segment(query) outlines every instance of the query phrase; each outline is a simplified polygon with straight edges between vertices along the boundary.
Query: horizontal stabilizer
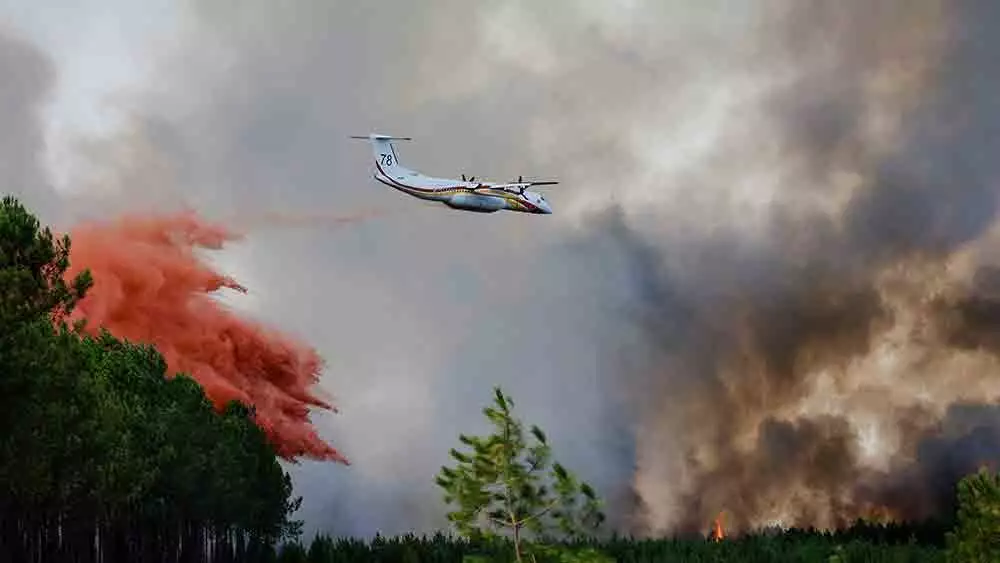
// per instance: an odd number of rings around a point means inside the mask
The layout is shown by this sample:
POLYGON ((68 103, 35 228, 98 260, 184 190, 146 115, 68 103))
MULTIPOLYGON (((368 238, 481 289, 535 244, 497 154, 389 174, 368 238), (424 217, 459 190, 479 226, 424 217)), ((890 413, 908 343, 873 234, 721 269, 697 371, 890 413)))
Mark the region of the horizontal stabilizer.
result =
POLYGON ((361 136, 356 136, 352 135, 350 138, 355 139, 361 139, 374 141, 377 140, 404 140, 409 141, 413 139, 410 137, 400 137, 387 135, 373 134, 361 136))

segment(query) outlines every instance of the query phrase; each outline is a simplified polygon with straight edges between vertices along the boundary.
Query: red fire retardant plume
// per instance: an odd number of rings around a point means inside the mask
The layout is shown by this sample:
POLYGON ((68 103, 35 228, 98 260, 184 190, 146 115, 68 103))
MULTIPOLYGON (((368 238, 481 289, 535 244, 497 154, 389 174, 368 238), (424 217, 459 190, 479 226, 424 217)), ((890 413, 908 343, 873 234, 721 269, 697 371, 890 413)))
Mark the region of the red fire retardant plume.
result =
POLYGON ((220 226, 207 223, 192 213, 163 216, 130 216, 107 222, 81 224, 71 230, 71 263, 67 277, 89 268, 95 283, 73 314, 87 321, 87 330, 94 334, 101 326, 117 337, 155 346, 164 357, 170 373, 189 372, 203 388, 208 398, 219 408, 233 398, 255 406, 258 424, 266 431, 280 456, 291 461, 300 457, 349 463, 337 450, 322 440, 307 417, 310 406, 336 411, 334 407, 310 392, 310 387, 317 382, 323 361, 311 347, 237 316, 209 296, 221 287, 246 292, 235 280, 219 274, 195 255, 196 248, 216 249, 240 236, 220 226))

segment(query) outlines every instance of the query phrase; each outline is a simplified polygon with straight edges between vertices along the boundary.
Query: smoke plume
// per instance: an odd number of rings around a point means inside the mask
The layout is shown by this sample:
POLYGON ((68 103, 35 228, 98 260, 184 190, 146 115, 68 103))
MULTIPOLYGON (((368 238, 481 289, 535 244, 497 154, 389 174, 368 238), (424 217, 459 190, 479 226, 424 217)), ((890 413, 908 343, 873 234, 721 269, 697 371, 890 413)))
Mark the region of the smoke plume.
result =
POLYGON ((703 532, 715 514, 726 510, 736 531, 764 525, 840 526, 877 509, 904 520, 946 515, 956 478, 1000 457, 990 446, 996 437, 996 311, 994 242, 1000 169, 985 156, 1000 138, 1000 115, 987 99, 999 76, 970 82, 968 71, 986 68, 991 47, 975 27, 1000 15, 984 4, 943 11, 926 3, 909 12, 863 13, 843 4, 812 4, 809 21, 826 22, 818 37, 789 37, 801 76, 767 95, 768 135, 780 152, 779 177, 771 183, 781 198, 770 208, 764 234, 747 243, 745 233, 720 230, 684 249, 699 258, 682 266, 649 248, 657 238, 632 232, 640 223, 607 225, 606 232, 621 238, 646 289, 639 319, 659 360, 644 383, 667 382, 641 422, 636 487, 646 506, 646 531, 703 532))
POLYGON ((233 399, 255 407, 257 421, 270 437, 280 455, 288 459, 303 457, 347 463, 346 457, 320 438, 309 420, 309 407, 333 409, 332 405, 318 397, 311 388, 318 380, 323 362, 314 349, 278 332, 238 317, 211 296, 220 288, 247 292, 236 280, 218 273, 196 254, 197 249, 217 250, 238 236, 221 226, 210 224, 196 215, 190 213, 165 216, 127 216, 112 221, 83 223, 71 229, 71 264, 67 277, 88 268, 95 283, 73 314, 84 320, 91 333, 103 328, 120 338, 155 346, 165 358, 170 373, 187 372, 199 382, 208 397, 218 408, 233 399))

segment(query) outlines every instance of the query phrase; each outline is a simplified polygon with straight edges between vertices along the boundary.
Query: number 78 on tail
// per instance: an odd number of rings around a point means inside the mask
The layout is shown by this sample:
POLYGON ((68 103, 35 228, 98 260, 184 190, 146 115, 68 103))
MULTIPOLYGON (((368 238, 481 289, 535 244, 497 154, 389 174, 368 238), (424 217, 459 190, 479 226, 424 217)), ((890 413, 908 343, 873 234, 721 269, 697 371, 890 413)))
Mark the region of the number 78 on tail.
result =
POLYGON ((440 203, 454 209, 483 213, 491 213, 504 210, 535 214, 552 214, 552 208, 543 195, 526 188, 542 185, 556 185, 556 181, 523 181, 520 176, 516 182, 504 183, 476 181, 474 176, 467 179, 463 173, 462 179, 435 178, 402 166, 399 162, 394 141, 410 141, 410 137, 397 137, 385 135, 372 134, 365 136, 351 136, 352 139, 364 139, 369 141, 373 150, 374 164, 373 178, 381 183, 417 198, 440 203))

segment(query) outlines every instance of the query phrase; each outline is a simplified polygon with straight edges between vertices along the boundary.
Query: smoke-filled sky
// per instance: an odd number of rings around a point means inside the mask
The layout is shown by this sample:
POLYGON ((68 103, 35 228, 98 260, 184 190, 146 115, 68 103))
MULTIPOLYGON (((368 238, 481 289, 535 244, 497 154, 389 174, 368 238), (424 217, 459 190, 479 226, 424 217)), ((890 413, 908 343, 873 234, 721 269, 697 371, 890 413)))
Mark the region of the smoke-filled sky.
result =
POLYGON ((460 433, 486 429, 479 412, 497 383, 513 395, 522 416, 548 430, 558 456, 608 496, 615 524, 636 532, 705 530, 720 510, 736 528, 772 523, 833 525, 879 506, 898 516, 924 516, 944 509, 953 476, 1000 456, 996 323, 996 194, 1000 178, 997 38, 989 33, 1000 12, 993 2, 885 1, 623 2, 333 2, 326 0, 172 3, 93 2, 57 9, 24 0, 1 0, 0 76, 0 112, 13 118, 0 129, 0 179, 55 225, 122 212, 187 208, 223 222, 277 212, 382 213, 350 225, 256 229, 212 258, 249 291, 224 302, 311 344, 327 362, 321 385, 341 413, 315 415, 320 434, 353 462, 351 466, 306 461, 292 468, 308 530, 361 535, 434 530, 445 522, 433 477, 460 433), (397 147, 404 164, 438 176, 554 177, 552 216, 462 213, 407 198, 370 180, 370 148, 346 137, 374 131, 415 138, 397 147))

